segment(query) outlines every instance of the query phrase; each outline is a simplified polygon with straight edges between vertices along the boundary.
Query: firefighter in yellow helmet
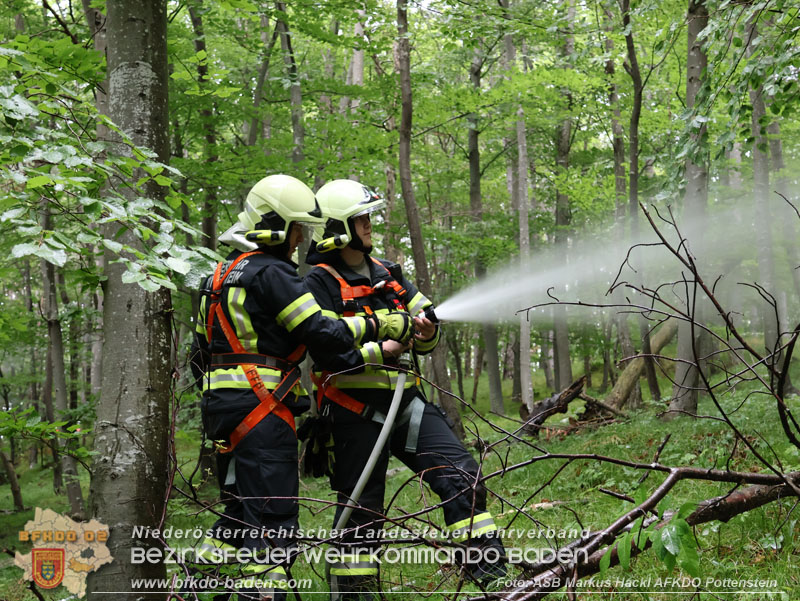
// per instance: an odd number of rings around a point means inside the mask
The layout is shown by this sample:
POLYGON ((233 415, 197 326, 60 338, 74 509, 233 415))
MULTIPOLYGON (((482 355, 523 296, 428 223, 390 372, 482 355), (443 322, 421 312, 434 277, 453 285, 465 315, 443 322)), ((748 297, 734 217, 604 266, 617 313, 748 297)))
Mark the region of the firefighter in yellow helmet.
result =
MULTIPOLYGON (((470 577, 483 581, 504 575, 504 550, 491 514, 486 510, 486 491, 479 481, 479 466, 452 432, 442 411, 427 401, 412 379, 408 379, 394 430, 357 504, 367 510, 355 510, 345 528, 356 527, 352 539, 373 550, 379 545, 374 539, 381 526, 375 517, 382 514, 386 473, 390 452, 423 478, 443 501, 444 518, 456 541, 482 551, 470 554, 479 561, 463 564, 470 577)), ((372 257, 372 228, 370 214, 384 207, 384 199, 371 189, 353 180, 334 180, 321 187, 316 195, 326 223, 310 248, 306 262, 314 266, 304 280, 325 314, 334 317, 392 315, 406 310, 415 318, 414 349, 419 354, 431 353, 439 339, 438 326, 425 317, 422 311, 433 305, 402 273, 399 265, 372 257)), ((398 373, 380 366, 367 366, 361 374, 347 373, 328 378, 319 364, 315 369, 317 396, 322 412, 331 417, 334 446, 334 464, 331 481, 339 500, 334 524, 352 492, 375 443, 392 397, 398 373)), ((330 584, 334 601, 378 598, 379 565, 366 553, 356 552, 330 567, 330 584)))
MULTIPOLYGON (((294 417, 310 404, 299 382, 299 365, 308 348, 315 362, 331 370, 348 369, 383 360, 382 340, 388 338, 407 341, 412 333, 411 320, 407 313, 394 316, 355 316, 336 320, 325 315, 298 275, 291 257, 303 238, 302 224, 319 224, 323 220, 313 192, 299 180, 286 175, 271 175, 262 179, 250 190, 237 223, 219 238, 234 249, 204 283, 192 352, 192 369, 203 392, 201 408, 206 437, 219 442, 218 475, 225 511, 197 552, 211 559, 230 558, 237 549, 248 549, 264 554, 277 547, 284 549, 291 545, 293 529, 298 525, 297 442, 294 417)), ((239 599, 270 599, 285 597, 285 564, 260 560, 236 563, 237 575, 271 584, 239 590, 239 599)))

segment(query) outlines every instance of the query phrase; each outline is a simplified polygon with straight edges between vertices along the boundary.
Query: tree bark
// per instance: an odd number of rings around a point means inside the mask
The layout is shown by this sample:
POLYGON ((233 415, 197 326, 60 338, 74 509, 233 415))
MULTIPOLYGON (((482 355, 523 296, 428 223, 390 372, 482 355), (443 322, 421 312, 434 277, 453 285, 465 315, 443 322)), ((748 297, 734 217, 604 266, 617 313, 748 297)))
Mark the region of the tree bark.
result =
POLYGON ((475 361, 473 373, 473 387, 471 399, 471 404, 474 406, 477 400, 477 394, 480 378, 482 371, 484 356, 484 349, 480 342, 478 348, 475 354, 475 361))
MULTIPOLYGON (((498 340, 497 325, 485 322, 482 326, 489 383, 490 401, 491 411, 500 415, 505 415, 505 410, 502 393, 502 386, 499 367, 498 340)), ((480 158, 478 121, 478 115, 473 113, 468 118, 469 125, 468 138, 468 153, 470 180, 469 187, 470 207, 473 219, 476 223, 480 223, 483 217, 482 204, 480 158)), ((479 51, 475 50, 469 72, 471 84, 475 90, 480 90, 483 61, 479 51)), ((477 257, 475 271, 477 280, 481 278, 486 274, 485 266, 481 257, 477 257)))
MULTIPOLYGON (((204 186, 202 220, 203 246, 212 250, 217 250, 217 183, 213 181, 205 181, 204 186)), ((194 0, 195 4, 188 8, 194 35, 194 45, 196 53, 204 53, 206 58, 197 62, 198 84, 201 90, 209 85, 207 47, 202 18, 202 12, 203 0, 194 0)), ((218 158, 216 150, 217 144, 213 104, 211 95, 203 95, 203 99, 208 99, 206 106, 200 109, 200 120, 205 132, 205 152, 208 163, 215 163, 218 158)))
MULTIPOLYGON (((753 194, 755 213, 758 217, 756 225, 756 237, 759 272, 759 284, 767 293, 773 295, 777 300, 778 292, 775 287, 775 272, 772 254, 772 222, 771 215, 768 143, 766 127, 766 105, 763 87, 750 88, 750 98, 752 106, 751 128, 753 139, 752 155, 753 159, 753 177, 754 181, 753 194)), ((775 367, 780 363, 780 354, 776 352, 778 339, 779 326, 774 308, 763 300, 759 305, 764 335, 764 344, 768 353, 776 355, 766 359, 768 365, 775 367)), ((758 34, 757 25, 753 20, 748 27, 748 40, 752 41, 758 34)), ((750 55, 752 46, 748 44, 748 56, 750 55)))
POLYGON ((286 4, 282 2, 276 2, 277 18, 276 28, 279 34, 285 64, 290 85, 290 99, 293 140, 292 163, 300 163, 304 157, 304 139, 305 135, 302 102, 302 92, 295 58, 292 46, 291 37, 286 19, 286 4))
MULTIPOLYGON (((57 420, 62 419, 69 408, 66 372, 65 352, 61 322, 59 318, 55 271, 52 263, 42 260, 43 310, 47 322, 48 338, 48 354, 51 361, 53 389, 55 400, 53 417, 57 420)), ((70 514, 76 519, 83 519, 85 512, 84 503, 77 470, 77 461, 70 455, 65 441, 59 437, 52 448, 60 450, 58 454, 66 487, 67 498, 70 504, 70 514)), ((42 228, 46 231, 51 229, 50 216, 46 206, 42 213, 42 228)))
POLYGON ((253 114, 246 128, 246 142, 248 146, 254 146, 259 134, 263 132, 261 121, 259 114, 259 108, 263 99, 263 90, 268 77, 272 52, 278 37, 278 33, 277 22, 271 37, 268 34, 269 21, 267 15, 262 15, 260 19, 262 30, 262 41, 265 45, 264 56, 258 72, 256 83, 253 94, 253 114))
MULTIPOLYGON (((93 300, 96 317, 92 322, 93 326, 91 349, 90 374, 90 390, 95 400, 99 399, 101 384, 103 333, 102 317, 103 309, 103 299, 102 292, 98 287, 93 294, 93 300)), ((106 17, 102 12, 91 6, 91 0, 82 0, 82 5, 89 29, 94 41, 95 50, 105 56, 107 52, 107 42, 106 17)), ((99 114, 108 115, 108 78, 106 77, 95 89, 95 105, 99 114)), ((99 140, 108 140, 109 129, 105 124, 98 122, 96 126, 96 133, 99 140)), ((104 270, 103 259, 98 259, 98 269, 104 270)))
MULTIPOLYGON (((622 409, 630 396, 632 390, 638 382, 645 368, 644 357, 638 357, 631 360, 620 374, 611 392, 606 398, 606 403, 617 409, 622 409)), ((669 320, 661 326, 651 340, 652 353, 657 353, 671 340, 678 328, 677 320, 669 320)))
MULTIPOLYGON (((109 527, 111 533, 107 546, 115 561, 88 575, 88 591, 95 599, 113 601, 118 595, 98 591, 115 591, 119 585, 133 578, 165 578, 165 566, 160 562, 133 564, 129 561, 132 546, 159 545, 153 538, 140 541, 132 538, 133 525, 156 528, 162 523, 167 495, 169 408, 171 389, 170 343, 172 306, 169 290, 146 292, 137 285, 123 283, 124 264, 107 260, 105 289, 104 329, 114 334, 105 340, 101 395, 97 410, 94 450, 96 454, 91 486, 92 514, 109 527)), ((108 4, 107 27, 108 38, 109 116, 136 144, 153 149, 163 163, 169 155, 168 142, 166 24, 166 3, 158 0, 119 0, 108 4)), ((134 172, 130 181, 135 185, 119 187, 130 201, 139 194, 135 184, 142 173, 134 172)), ((123 232, 118 240, 134 247, 142 245, 131 232, 123 232)), ((163 187, 153 185, 144 191, 155 199, 163 196, 163 187)), ((143 589, 128 597, 137 601, 144 601, 148 596, 143 589)), ((130 152, 121 143, 118 152, 130 152)))
MULTIPOLYGON (((669 406, 669 411, 680 411, 692 414, 697 413, 699 369, 696 355, 702 353, 700 346, 700 337, 691 322, 684 321, 679 325, 677 359, 672 396, 669 406)), ((703 75, 707 65, 707 57, 698 38, 699 33, 705 28, 708 22, 708 10, 703 0, 689 0, 687 16, 688 24, 687 74, 686 93, 687 108, 694 108, 697 94, 701 87, 703 75)), ((684 215, 693 218, 704 218, 706 210, 708 191, 708 171, 704 160, 699 163, 694 162, 691 157, 686 159, 686 189, 684 203, 684 215)), ((702 312, 694 307, 693 319, 702 320, 702 312)), ((696 133, 697 139, 701 140, 705 132, 704 124, 696 133)), ((687 310, 692 311, 691 299, 687 298, 687 310)), ((677 414, 668 413, 665 417, 670 418, 677 414)))
MULTIPOLYGON (((39 391, 37 386, 37 382, 40 378, 38 371, 38 359, 35 345, 31 345, 30 356, 28 396, 35 411, 35 415, 41 416, 41 410, 39 400, 39 391)), ((31 274, 30 259, 26 257, 23 261, 21 267, 25 305, 29 316, 34 316, 34 310, 33 297, 31 283, 31 274)), ((30 450, 29 465, 31 469, 35 468, 38 462, 40 445, 38 441, 33 441, 30 450)))
MULTIPOLYGON (((397 15, 398 37, 397 49, 401 94, 401 119, 399 129, 399 175, 411 241, 418 288, 428 299, 433 299, 432 288, 427 265, 419 215, 411 174, 411 138, 413 111, 413 102, 410 72, 410 47, 407 11, 407 0, 397 0, 397 15)), ((443 390, 438 396, 440 404, 454 423, 453 431, 463 440, 464 431, 457 405, 448 393, 452 391, 446 365, 446 342, 441 340, 432 354, 432 360, 435 384, 443 390)))
POLYGON ((2 449, 0 449, 0 461, 1 461, 8 480, 13 501, 14 511, 20 512, 24 510, 24 505, 21 490, 13 463, 2 449))
MULTIPOLYGON (((553 310, 555 366, 556 380, 555 385, 557 390, 562 390, 568 387, 573 381, 569 341, 569 334, 566 307, 561 305, 554 305, 553 310)), ((567 264, 566 250, 568 237, 567 229, 571 221, 570 198, 563 188, 556 189, 555 227, 556 225, 555 242, 562 246, 567 264)), ((572 128, 572 119, 568 115, 557 127, 555 132, 556 164, 557 173, 563 174, 568 170, 572 128)), ((575 0, 568 0, 566 4, 568 29, 564 41, 561 58, 562 66, 566 69, 571 68, 571 57, 574 52, 574 36, 573 31, 575 16, 575 0)), ((568 108, 572 109, 572 98, 570 92, 566 92, 568 108)))
MULTIPOLYGON (((611 122, 615 183, 615 230, 618 240, 626 240, 626 220, 628 205, 627 180, 626 176, 624 132, 621 122, 621 112, 617 88, 614 80, 616 69, 613 58, 609 58, 605 65, 605 72, 608 77, 608 94, 611 113, 611 122)), ((635 352, 631 338, 627 314, 619 314, 612 317, 609 324, 609 336, 614 322, 617 326, 617 333, 624 356, 632 356, 635 352)), ((607 349, 604 355, 604 373, 603 390, 607 384, 607 378, 613 379, 615 366, 610 360, 610 354, 607 349)), ((639 406, 641 402, 641 391, 638 381, 631 390, 631 406, 639 406)), ((625 303, 621 289, 614 289, 613 300, 616 305, 621 306, 625 303)), ((606 10, 606 30, 609 34, 613 31, 611 10, 606 10)), ((610 35, 606 39, 605 50, 611 55, 613 48, 613 41, 610 35)))
MULTIPOLYGON (((45 418, 49 423, 55 422, 55 411, 53 403, 53 379, 52 351, 49 344, 48 345, 45 360, 45 379, 42 388, 42 394, 45 418)), ((54 440, 47 443, 51 451, 51 455, 53 464, 53 489, 55 493, 60 494, 64 491, 62 465, 59 456, 57 443, 54 440)))
MULTIPOLYGON (((530 260, 529 206, 527 168, 528 163, 527 136, 524 110, 520 104, 517 111, 517 122, 516 126, 518 157, 519 209, 519 234, 520 262, 523 269, 528 269, 530 260)), ((519 364, 521 395, 521 400, 531 411, 533 406, 533 390, 531 374, 531 353, 530 349, 531 331, 531 325, 527 312, 521 312, 520 317, 519 364)))
MULTIPOLYGON (((639 132, 644 88, 644 84, 639 66, 630 14, 630 0, 621 0, 623 26, 625 31, 626 48, 628 59, 626 69, 631 78, 633 86, 633 101, 629 123, 629 212, 631 224, 631 233, 634 242, 638 242, 639 234, 638 220, 639 198, 639 157, 640 153, 639 138, 639 132)), ((661 397, 654 362, 650 356, 652 352, 649 334, 649 326, 644 316, 639 315, 637 319, 645 365, 645 372, 652 399, 657 400, 661 397)), ((640 282, 644 277, 640 268, 638 275, 640 282)))

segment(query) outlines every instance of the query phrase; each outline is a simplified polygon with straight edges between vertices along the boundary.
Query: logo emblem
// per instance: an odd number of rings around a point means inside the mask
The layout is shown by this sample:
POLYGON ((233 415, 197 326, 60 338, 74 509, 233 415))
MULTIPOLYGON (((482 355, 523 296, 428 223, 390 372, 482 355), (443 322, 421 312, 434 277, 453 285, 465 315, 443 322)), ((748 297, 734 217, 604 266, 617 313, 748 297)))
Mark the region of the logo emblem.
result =
POLYGON ((46 589, 56 588, 62 581, 65 573, 65 549, 32 549, 33 568, 32 573, 34 582, 39 586, 46 589))

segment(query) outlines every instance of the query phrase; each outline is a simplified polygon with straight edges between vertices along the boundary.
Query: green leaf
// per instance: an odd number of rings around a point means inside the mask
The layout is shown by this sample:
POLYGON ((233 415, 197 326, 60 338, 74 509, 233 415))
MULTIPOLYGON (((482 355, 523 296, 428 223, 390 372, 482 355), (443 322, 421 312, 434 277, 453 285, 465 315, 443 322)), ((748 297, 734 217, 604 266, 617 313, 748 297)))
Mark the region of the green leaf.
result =
POLYGON ((27 189, 34 189, 43 186, 52 182, 52 178, 48 175, 41 175, 28 179, 26 186, 27 189))
POLYGON ((699 563, 699 558, 696 547, 693 543, 683 545, 681 553, 678 559, 680 565, 682 569, 694 577, 699 577, 701 574, 699 563))
POLYGON ((609 546, 599 562, 598 567, 601 576, 604 575, 610 566, 612 546, 609 546))
POLYGON ((653 550, 659 560, 664 561, 665 555, 669 554, 668 553, 665 548, 661 536, 661 532, 655 531, 652 534, 651 538, 653 546, 653 550))
POLYGON ((181 274, 185 274, 189 272, 191 268, 191 266, 189 262, 179 258, 175 257, 170 257, 165 260, 167 265, 171 269, 181 274))
POLYGON ((674 523, 671 522, 662 529, 661 536, 661 540, 666 550, 674 556, 677 556, 680 551, 681 545, 680 540, 680 536, 674 523))
POLYGON ((129 269, 122 274, 121 279, 123 283, 127 284, 140 282, 146 278, 146 275, 140 272, 133 271, 129 269))
POLYGON ((21 243, 23 244, 18 244, 13 247, 11 253, 13 258, 19 258, 24 256, 31 255, 35 254, 39 249, 39 245, 34 243, 21 243))
POLYGON ((164 186, 169 186, 172 184, 172 180, 170 178, 160 175, 158 175, 154 177, 155 182, 159 185, 164 186))
POLYGON ((688 502, 681 505, 676 515, 673 519, 672 522, 679 524, 678 528, 684 529, 688 529, 688 524, 685 523, 685 518, 687 517, 697 509, 697 504, 692 502, 688 502))
POLYGON ((619 559, 620 565, 626 572, 629 568, 630 564, 632 532, 627 532, 620 540, 617 546, 617 551, 619 559))
POLYGON ((111 251, 115 253, 120 253, 123 248, 122 244, 112 240, 104 239, 102 242, 105 247, 111 251))

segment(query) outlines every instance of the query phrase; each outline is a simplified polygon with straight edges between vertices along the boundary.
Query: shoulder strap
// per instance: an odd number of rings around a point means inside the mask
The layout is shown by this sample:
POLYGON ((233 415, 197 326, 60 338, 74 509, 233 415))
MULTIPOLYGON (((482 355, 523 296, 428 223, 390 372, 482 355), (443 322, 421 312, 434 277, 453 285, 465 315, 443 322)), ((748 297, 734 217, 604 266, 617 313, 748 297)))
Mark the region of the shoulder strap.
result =
MULTIPOLYGON (((251 251, 240 255, 230 263, 224 274, 222 274, 222 269, 225 263, 224 261, 218 263, 214 273, 212 281, 211 302, 208 313, 206 329, 207 329, 207 339, 210 345, 212 337, 213 325, 217 309, 220 305, 220 294, 225 280, 236 265, 243 259, 258 253, 262 251, 251 251)), ((235 349, 234 352, 240 352, 235 349)))
POLYGON ((329 273, 333 277, 336 279, 339 284, 343 302, 372 295, 374 292, 374 287, 362 285, 354 286, 350 285, 339 273, 335 268, 327 264, 322 263, 316 265, 329 273))
POLYGON ((382 264, 379 260, 375 258, 370 256, 370 257, 374 264, 375 264, 386 272, 390 276, 390 280, 386 281, 386 285, 392 289, 403 301, 407 306, 407 297, 406 299, 407 292, 394 277, 385 265, 382 264))

